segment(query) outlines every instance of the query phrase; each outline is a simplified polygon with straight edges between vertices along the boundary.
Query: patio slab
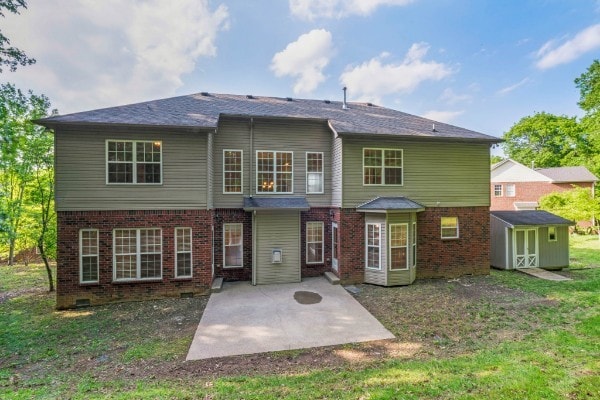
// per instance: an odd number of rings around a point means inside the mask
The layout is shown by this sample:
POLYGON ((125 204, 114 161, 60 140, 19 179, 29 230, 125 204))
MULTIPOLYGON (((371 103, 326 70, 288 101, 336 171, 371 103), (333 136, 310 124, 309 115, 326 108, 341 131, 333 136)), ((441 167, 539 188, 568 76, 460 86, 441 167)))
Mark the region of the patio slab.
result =
POLYGON ((196 332, 186 359, 193 360, 276 351, 316 347, 395 338, 391 333, 341 286, 328 283, 323 277, 305 279, 300 283, 252 286, 249 282, 225 283, 220 293, 212 293, 196 332))

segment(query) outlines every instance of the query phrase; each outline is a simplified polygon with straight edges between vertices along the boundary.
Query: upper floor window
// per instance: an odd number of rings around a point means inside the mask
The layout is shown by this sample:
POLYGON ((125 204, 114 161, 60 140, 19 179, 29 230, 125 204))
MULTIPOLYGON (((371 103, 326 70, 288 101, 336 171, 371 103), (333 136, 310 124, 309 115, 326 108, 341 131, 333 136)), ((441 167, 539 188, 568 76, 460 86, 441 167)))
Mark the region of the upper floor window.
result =
POLYGON ((109 140, 107 143, 107 183, 162 184, 162 142, 158 141, 123 141, 109 140))
POLYGON ((397 149, 383 149, 363 148, 363 185, 403 185, 403 150, 397 149))
POLYGON ((243 154, 242 150, 223 150, 223 193, 242 193, 242 178, 243 154))
POLYGON ((506 187, 506 196, 509 197, 515 197, 516 193, 515 185, 513 184, 507 184, 506 187))
POLYGON ((257 170, 256 174, 257 180, 257 193, 293 193, 293 152, 287 152, 257 151, 256 156, 256 162, 257 170))
POLYGON ((324 192, 323 159, 323 153, 306 153, 306 192, 319 194, 324 192))
POLYGON ((501 197, 503 194, 503 186, 500 184, 495 184, 494 187, 494 196, 497 197, 501 197))

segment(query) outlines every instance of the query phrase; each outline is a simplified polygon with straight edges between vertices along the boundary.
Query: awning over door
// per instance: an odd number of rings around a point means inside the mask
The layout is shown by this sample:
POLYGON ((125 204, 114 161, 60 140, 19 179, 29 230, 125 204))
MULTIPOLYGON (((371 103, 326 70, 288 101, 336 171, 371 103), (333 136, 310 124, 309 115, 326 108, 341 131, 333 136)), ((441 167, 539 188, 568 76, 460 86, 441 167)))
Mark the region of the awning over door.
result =
POLYGON ((420 212, 425 210, 425 206, 422 205, 405 197, 378 197, 360 205, 355 209, 360 212, 386 212, 390 211, 401 212, 420 212))
POLYGON ((293 211, 307 211, 310 207, 305 197, 244 197, 243 210, 248 211, 263 210, 284 211, 288 210, 293 211))

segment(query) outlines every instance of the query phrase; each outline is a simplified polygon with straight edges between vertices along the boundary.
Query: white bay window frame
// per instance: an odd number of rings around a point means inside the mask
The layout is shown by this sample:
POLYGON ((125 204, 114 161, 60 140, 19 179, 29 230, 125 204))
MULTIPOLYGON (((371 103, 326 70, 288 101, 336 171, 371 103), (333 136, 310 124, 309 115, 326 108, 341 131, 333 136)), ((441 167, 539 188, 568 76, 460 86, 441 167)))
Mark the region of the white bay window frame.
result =
POLYGON ((381 262, 382 264, 381 244, 381 223, 366 223, 365 230, 365 268, 372 270, 382 270, 381 262), (377 249, 377 259, 372 259, 369 257, 371 248, 373 251, 377 249), (376 265, 371 263, 371 261, 376 261, 376 265))
POLYGON ((389 225, 389 270, 393 271, 400 270, 407 270, 409 267, 409 239, 408 241, 409 232, 407 223, 394 223, 389 225), (395 260, 394 251, 398 249, 404 249, 404 259, 403 266, 397 268, 393 266, 395 260), (399 237, 395 235, 401 235, 399 237))

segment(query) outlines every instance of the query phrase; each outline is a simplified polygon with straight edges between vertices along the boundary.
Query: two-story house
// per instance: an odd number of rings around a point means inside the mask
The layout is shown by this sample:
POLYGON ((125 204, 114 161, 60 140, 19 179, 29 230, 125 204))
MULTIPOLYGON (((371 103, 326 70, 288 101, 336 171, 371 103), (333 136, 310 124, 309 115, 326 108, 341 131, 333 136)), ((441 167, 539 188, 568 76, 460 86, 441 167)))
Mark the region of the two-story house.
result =
POLYGON ((409 285, 415 278, 452 277, 468 274, 487 274, 490 266, 489 177, 489 147, 500 139, 371 104, 203 93, 47 118, 37 122, 55 131, 56 207, 58 218, 57 308, 117 301, 206 293, 215 277, 261 284, 295 282, 331 271, 344 282, 366 282, 381 285, 409 285))

